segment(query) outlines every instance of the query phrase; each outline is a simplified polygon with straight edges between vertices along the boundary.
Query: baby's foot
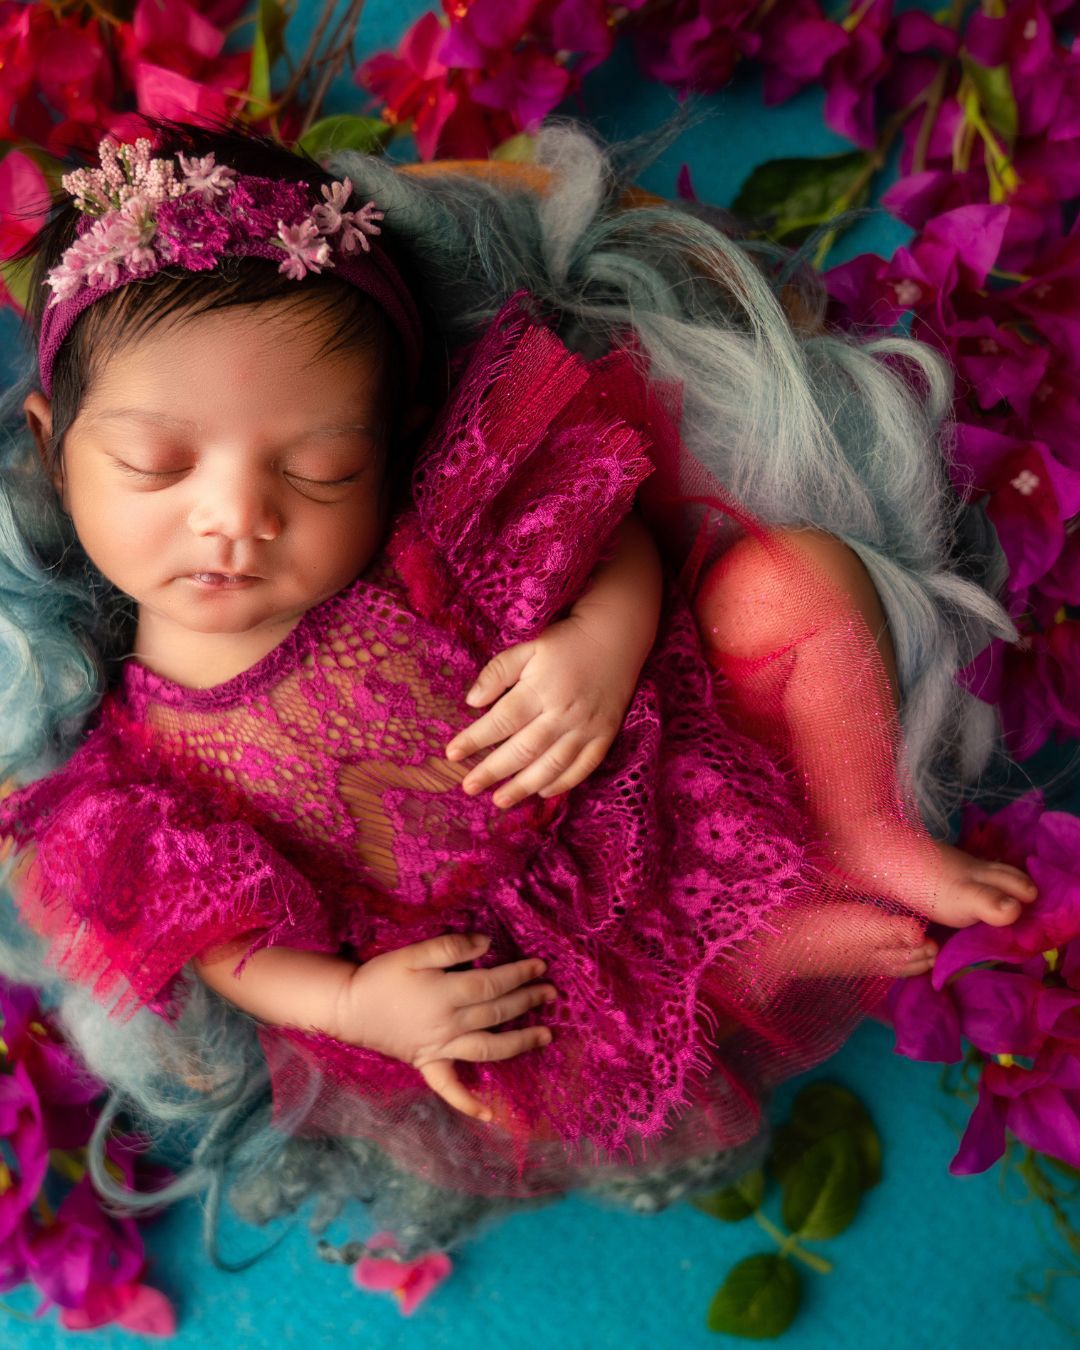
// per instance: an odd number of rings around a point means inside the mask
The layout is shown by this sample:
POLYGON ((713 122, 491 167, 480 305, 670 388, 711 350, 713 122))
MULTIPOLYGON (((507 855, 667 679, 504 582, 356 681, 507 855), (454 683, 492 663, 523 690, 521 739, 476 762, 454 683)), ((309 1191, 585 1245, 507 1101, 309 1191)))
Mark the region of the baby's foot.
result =
POLYGON ((755 952, 755 980, 761 988, 774 988, 793 977, 806 978, 837 976, 903 978, 924 974, 932 967, 938 946, 924 935, 924 923, 915 917, 888 913, 872 904, 824 899, 821 904, 792 911, 784 918, 779 932, 759 938, 755 952))
POLYGON ((937 922, 952 928, 963 928, 980 921, 995 926, 1008 926, 1019 918, 1024 905, 1032 902, 1037 897, 1037 887, 1025 872, 1008 864, 981 860, 941 841, 934 844, 939 858, 940 870, 936 887, 925 908, 918 904, 918 897, 914 895, 907 901, 937 922))
POLYGON ((980 921, 996 926, 1007 926, 1020 917, 1022 906, 1035 900, 1038 890, 1026 873, 1010 865, 976 858, 946 843, 932 840, 903 824, 873 824, 855 833, 833 838, 833 865, 847 883, 878 897, 896 902, 932 921, 953 928, 966 927, 980 921))

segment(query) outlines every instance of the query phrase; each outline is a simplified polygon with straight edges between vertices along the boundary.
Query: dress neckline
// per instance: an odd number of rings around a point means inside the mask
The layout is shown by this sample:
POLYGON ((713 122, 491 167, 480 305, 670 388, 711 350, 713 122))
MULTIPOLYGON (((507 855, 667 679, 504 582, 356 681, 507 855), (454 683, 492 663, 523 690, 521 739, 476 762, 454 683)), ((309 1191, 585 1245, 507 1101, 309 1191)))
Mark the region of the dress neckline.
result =
POLYGON ((297 623, 278 643, 246 669, 220 683, 202 688, 188 686, 154 672, 135 657, 130 657, 124 665, 120 689, 127 700, 157 702, 173 707, 196 709, 223 709, 233 707, 263 693, 278 681, 284 672, 295 668, 300 652, 311 645, 311 631, 322 628, 321 620, 340 598, 344 591, 318 603, 302 615, 297 623))

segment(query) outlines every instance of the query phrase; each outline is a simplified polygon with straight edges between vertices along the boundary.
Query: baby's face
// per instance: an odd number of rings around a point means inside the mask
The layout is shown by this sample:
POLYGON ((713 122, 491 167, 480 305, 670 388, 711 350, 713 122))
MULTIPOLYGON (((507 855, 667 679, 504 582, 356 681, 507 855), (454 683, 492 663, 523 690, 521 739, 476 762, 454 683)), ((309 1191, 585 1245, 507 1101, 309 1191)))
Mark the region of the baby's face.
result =
MULTIPOLYGON (((326 323, 285 305, 226 309, 163 325, 116 352, 102 369, 64 440, 63 500, 86 552, 101 571, 139 605, 138 654, 176 678, 184 678, 185 652, 204 650, 210 674, 223 679, 271 650, 309 608, 343 588, 361 572, 379 545, 383 525, 380 490, 383 452, 377 420, 378 357, 350 350, 321 355, 326 323)), ((195 674, 187 682, 217 682, 195 674)))

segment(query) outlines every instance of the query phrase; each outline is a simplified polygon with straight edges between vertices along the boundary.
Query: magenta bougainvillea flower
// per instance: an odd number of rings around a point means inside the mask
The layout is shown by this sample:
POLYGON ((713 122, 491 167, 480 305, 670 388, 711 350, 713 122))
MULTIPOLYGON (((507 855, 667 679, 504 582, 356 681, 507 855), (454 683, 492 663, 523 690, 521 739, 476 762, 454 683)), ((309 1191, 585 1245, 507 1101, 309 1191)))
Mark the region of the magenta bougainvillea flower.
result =
POLYGON ((1060 742, 1080 736, 1080 621, 1061 617, 1042 631, 1025 632, 1016 644, 993 643, 962 672, 962 683, 982 701, 997 704, 1001 715, 1006 747, 1017 760, 1027 759, 1052 738, 1060 742))
POLYGON ((447 32, 435 13, 427 13, 407 31, 396 53, 381 53, 360 64, 356 73, 357 82, 377 96, 383 105, 383 117, 393 125, 411 120, 418 152, 423 160, 433 159, 437 153, 451 157, 482 158, 496 145, 513 135, 517 129, 507 114, 484 108, 474 101, 465 71, 450 70, 439 55, 447 32))
POLYGON ((48 1167, 48 1145, 42 1120, 40 1101, 25 1064, 15 1063, 9 1073, 0 1075, 0 1140, 7 1142, 8 1162, 0 1155, 0 1243, 6 1242, 21 1225, 43 1184, 48 1167))
POLYGON ((37 80, 37 61, 43 30, 50 25, 48 16, 37 7, 8 0, 0 5, 0 140, 24 139, 31 144, 44 145, 51 133, 53 120, 40 102, 32 97, 37 80))
POLYGON ((84 146, 92 141, 94 130, 101 122, 114 101, 116 89, 112 63, 101 32, 97 25, 73 19, 61 22, 45 39, 43 34, 35 52, 35 71, 41 92, 49 104, 59 114, 60 120, 50 131, 48 142, 50 150, 61 151, 68 146, 84 146))
POLYGON ((196 7, 181 0, 172 0, 165 6, 150 0, 137 0, 131 24, 121 26, 118 53, 123 72, 136 95, 138 111, 149 116, 182 118, 193 121, 224 119, 243 105, 250 74, 250 52, 224 53, 225 32, 196 7))
POLYGON ((144 1283, 132 1282, 91 1287, 84 1302, 79 1308, 62 1308, 59 1319, 62 1327, 69 1331, 89 1330, 114 1323, 135 1334, 165 1337, 174 1335, 176 1330, 176 1314, 170 1302, 162 1292, 144 1283))
POLYGON ((1010 588, 1019 591, 1041 579, 1059 558, 1065 543, 1065 522, 1080 511, 1080 472, 1061 464, 1046 444, 1002 434, 985 426, 961 423, 956 427, 958 468, 962 486, 991 494, 988 509, 1010 564, 1010 588))
POLYGON ((853 0, 849 17, 844 26, 847 42, 845 48, 832 57, 824 67, 823 82, 826 90, 825 119, 828 125, 860 146, 871 149, 876 143, 875 106, 878 87, 891 67, 891 51, 887 41, 892 15, 892 0, 853 0))
POLYGON ((837 303, 836 314, 839 319, 860 325, 892 326, 906 310, 914 313, 917 335, 948 351, 951 326, 958 318, 966 318, 986 286, 988 275, 997 262, 1009 215, 1008 207, 988 204, 963 205, 928 219, 918 237, 887 260, 871 254, 864 254, 832 269, 825 275, 830 294, 837 303))
POLYGON ((950 1170, 959 1174, 986 1170, 1003 1154, 1008 1131, 1031 1148, 1080 1167, 1080 871, 1080 819, 1061 812, 1044 812, 1041 799, 1035 794, 990 817, 973 809, 967 815, 963 842, 971 851, 1024 865, 1040 890, 1037 898, 1013 925, 1001 928, 979 923, 946 938, 931 974, 897 984, 890 998, 897 1052, 916 1059, 950 1062, 961 1060, 965 1039, 982 1060, 978 1101, 950 1170))
MULTIPOLYGON (((452 1260, 444 1253, 430 1253, 415 1259, 406 1261, 394 1255, 361 1257, 354 1268, 354 1280, 360 1288, 375 1292, 390 1292, 396 1297, 403 1315, 410 1316, 416 1309, 452 1272, 452 1260)), ((370 1240, 369 1245, 377 1250, 395 1251, 397 1245, 391 1233, 379 1233, 370 1240)))
MULTIPOLYGON (((39 167, 31 157, 18 150, 12 150, 0 160, 0 260, 11 258, 21 249, 45 222, 50 201, 50 192, 45 178, 39 167)), ((0 281, 0 302, 6 299, 17 308, 22 308, 0 281)))
POLYGON ((635 42, 639 64, 650 77, 671 85, 683 93, 715 91, 727 83, 739 58, 757 53, 761 39, 747 24, 757 6, 754 0, 675 0, 674 4, 647 15, 635 29, 635 42))
POLYGON ((23 1066, 36 1092, 43 1131, 49 1148, 65 1150, 84 1146, 90 1138, 96 1114, 92 1107, 103 1091, 102 1086, 78 1061, 55 1028, 52 1018, 43 1012, 32 990, 0 982, 0 1024, 8 1062, 23 1066))
MULTIPOLYGON (((42 1009, 34 991, 0 982, 0 1224, 0 1293, 31 1280, 44 1297, 39 1312, 54 1304, 61 1309, 61 1324, 70 1329, 85 1329, 114 1321, 143 1334, 171 1335, 176 1319, 166 1297, 141 1282, 147 1264, 141 1236, 135 1221, 108 1216, 92 1187, 78 1151, 89 1141, 95 1122, 94 1102, 101 1098, 102 1086, 87 1073, 60 1037, 50 1015, 42 1009), (53 1158, 65 1180, 76 1180, 55 1209, 43 1192, 53 1158)), ((144 1139, 114 1138, 108 1144, 108 1158, 130 1188, 153 1190, 169 1180, 169 1171, 143 1161, 144 1139)))
POLYGON ((65 1196, 50 1223, 39 1230, 28 1246, 28 1273, 47 1300, 65 1308, 83 1308, 92 1289, 132 1283, 145 1265, 142 1239, 133 1221, 113 1219, 105 1214, 87 1175, 65 1196))
POLYGON ((758 55, 763 69, 763 94, 767 104, 781 103, 821 78, 828 62, 849 47, 848 35, 840 24, 826 18, 818 0, 795 0, 787 5, 773 9, 761 26, 761 44, 758 55))

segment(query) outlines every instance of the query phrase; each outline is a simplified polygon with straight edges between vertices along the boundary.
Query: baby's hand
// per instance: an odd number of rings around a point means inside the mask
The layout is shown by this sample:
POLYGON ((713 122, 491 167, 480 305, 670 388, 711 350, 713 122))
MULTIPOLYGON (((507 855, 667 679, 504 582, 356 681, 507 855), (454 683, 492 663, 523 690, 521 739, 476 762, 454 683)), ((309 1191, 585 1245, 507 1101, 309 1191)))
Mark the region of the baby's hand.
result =
POLYGON ((552 985, 531 983, 547 968, 542 960, 526 959, 491 968, 454 971, 447 968, 481 957, 489 947, 489 938, 475 935, 447 934, 377 956, 359 966, 344 988, 335 1032, 340 1040, 381 1052, 416 1067, 434 1092, 462 1113, 488 1122, 493 1113, 463 1086, 451 1061, 483 1062, 507 1059, 551 1042, 551 1030, 538 1025, 495 1034, 491 1029, 557 997, 552 985))
POLYGON ((582 623, 572 616, 551 626, 537 638, 504 650, 484 667, 465 700, 473 707, 485 707, 502 694, 488 712, 450 742, 445 753, 450 761, 459 761, 489 746, 499 746, 468 773, 461 785, 472 796, 505 779, 492 800, 501 808, 513 806, 534 792, 544 799, 572 789, 599 766, 618 731, 633 694, 637 669, 628 670, 625 655, 611 650, 589 635, 582 623))

